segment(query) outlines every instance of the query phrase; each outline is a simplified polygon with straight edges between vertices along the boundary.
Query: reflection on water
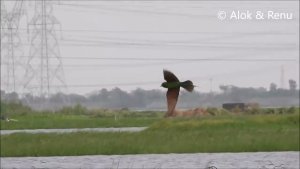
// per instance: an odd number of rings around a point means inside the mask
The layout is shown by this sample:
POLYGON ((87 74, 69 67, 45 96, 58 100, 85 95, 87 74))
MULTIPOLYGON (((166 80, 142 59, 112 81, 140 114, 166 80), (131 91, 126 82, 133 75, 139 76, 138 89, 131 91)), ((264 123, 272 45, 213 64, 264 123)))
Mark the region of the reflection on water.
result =
POLYGON ((1 168, 48 168, 55 169, 59 168, 68 169, 80 168, 101 169, 108 168, 117 169, 139 169, 143 168, 164 169, 180 169, 184 168, 193 169, 208 168, 212 169, 221 168, 254 168, 269 169, 274 168, 278 169, 280 168, 293 169, 299 168, 299 152, 258 152, 254 153, 208 153, 186 154, 158 154, 136 155, 113 155, 109 156, 105 155, 87 156, 72 156, 50 157, 28 157, 6 158, 1 158, 1 168))
POLYGON ((138 132, 143 130, 147 128, 148 127, 122 127, 120 128, 84 128, 78 129, 80 128, 68 129, 36 129, 14 130, 0 130, 1 135, 6 135, 16 133, 33 133, 31 134, 40 133, 62 133, 81 132, 124 132, 122 131, 131 132, 138 132))

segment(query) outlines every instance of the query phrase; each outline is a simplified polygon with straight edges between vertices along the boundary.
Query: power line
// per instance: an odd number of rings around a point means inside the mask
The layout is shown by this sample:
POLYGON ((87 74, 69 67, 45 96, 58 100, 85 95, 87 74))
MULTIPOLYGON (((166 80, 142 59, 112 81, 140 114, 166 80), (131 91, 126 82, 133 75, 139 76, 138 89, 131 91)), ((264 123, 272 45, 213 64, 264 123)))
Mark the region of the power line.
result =
MULTIPOLYGON (((163 44, 155 43, 145 43, 129 42, 125 42, 103 41, 99 41, 95 42, 89 41, 84 42, 84 40, 83 39, 81 44, 79 39, 78 41, 65 41, 65 43, 61 43, 60 45, 65 46, 88 47, 93 47, 102 48, 107 47, 120 48, 124 47, 141 48, 158 48, 162 49, 179 50, 210 50, 214 49, 225 50, 233 49, 238 50, 250 49, 257 50, 262 50, 283 51, 281 50, 288 51, 295 50, 297 49, 296 45, 292 44, 288 44, 285 46, 280 46, 280 44, 271 46, 265 45, 264 46, 260 45, 252 46, 251 44, 250 46, 246 45, 220 45, 198 44, 179 44, 173 43, 175 44, 161 43, 163 44)), ((29 45, 31 44, 22 43, 22 45, 29 45)))
MULTIPOLYGON (((239 43, 221 42, 223 43, 217 42, 210 42, 209 44, 208 40, 210 40, 213 38, 201 39, 195 38, 180 40, 154 40, 135 38, 122 38, 118 37, 100 36, 82 36, 80 37, 84 39, 62 39, 62 41, 69 42, 79 42, 80 45, 84 43, 88 45, 92 45, 100 43, 112 44, 121 45, 132 45, 155 46, 159 45, 172 46, 197 47, 226 47, 231 48, 229 47, 239 48, 237 47, 250 48, 282 48, 286 49, 287 48, 293 48, 297 46, 296 44, 292 43, 277 44, 267 43, 260 43, 259 45, 256 43, 239 43), (252 46, 255 45, 257 46, 252 46)), ((214 37, 217 38, 221 38, 219 37, 214 37)), ((25 45, 27 44, 22 43, 25 45)), ((77 43, 72 43, 75 44, 77 43)))
MULTIPOLYGON (((163 2, 161 1, 170 2, 197 2, 201 1, 202 3, 202 1, 207 2, 207 0, 85 0, 83 1, 90 2, 101 2, 99 1, 104 2, 139 2, 143 1, 148 2, 163 2)), ((59 0, 61 1, 72 2, 77 2, 75 1, 82 2, 82 0, 59 0)), ((275 1, 283 1, 281 0, 253 0, 256 1, 262 1, 266 2, 275 1)), ((41 0, 25 0, 29 2, 32 1, 43 1, 41 0)), ((3 1, 18 1, 16 0, 0 0, 3 1)), ((285 0, 287 1, 291 1, 296 2, 299 0, 285 0)), ((236 1, 241 2, 241 0, 230 0, 232 1, 236 1)), ((217 2, 221 0, 210 0, 213 1, 217 1, 217 2)), ((249 0, 245 0, 243 1, 247 1, 249 0)))
POLYGON ((148 58, 132 57, 128 57, 124 58, 120 57, 108 57, 110 58, 102 57, 63 57, 63 59, 74 59, 83 60, 81 59, 88 60, 124 60, 147 61, 209 61, 226 62, 230 61, 229 62, 233 61, 240 62, 277 62, 288 61, 290 62, 299 61, 295 59, 252 59, 254 58, 246 59, 238 59, 232 58, 234 59, 226 58, 228 59, 216 58, 188 58, 190 59, 184 58, 148 58))
MULTIPOLYGON (((273 59, 275 58, 265 58, 261 59, 253 58, 244 58, 240 59, 234 58, 225 58, 227 59, 221 58, 160 58, 150 58, 130 57, 61 57, 61 59, 70 60, 104 60, 125 61, 169 61, 163 63, 159 62, 159 64, 163 64, 172 63, 175 61, 186 62, 200 62, 204 61, 221 62, 299 62, 299 60, 295 59, 279 58, 273 59)), ((103 66, 125 66, 123 65, 109 65, 105 64, 101 65, 93 64, 94 65, 86 64, 69 65, 67 64, 64 66, 74 66, 72 67, 81 66, 96 66, 94 67, 103 66)), ((50 59, 56 57, 47 57, 50 59)), ((3 64, 7 64, 4 61, 3 64)), ((26 56, 24 57, 28 57, 30 56, 26 56)), ((38 56, 40 55, 35 55, 38 56)))
MULTIPOLYGON (((240 46, 245 45, 249 46, 255 44, 253 43, 242 43, 238 42, 234 43, 230 42, 210 42, 207 40, 218 39, 222 39, 229 38, 238 37, 240 38, 244 35, 236 35, 230 34, 232 35, 228 35, 219 37, 195 37, 195 36, 187 38, 174 40, 169 40, 169 37, 165 37, 164 39, 153 39, 135 38, 122 37, 118 36, 119 37, 113 36, 100 36, 94 35, 90 36, 84 35, 74 35, 82 39, 72 39, 73 34, 72 36, 68 36, 72 38, 68 39, 61 39, 66 41, 93 42, 101 42, 105 41, 110 42, 124 42, 145 43, 149 43, 170 44, 179 45, 181 44, 186 45, 191 44, 191 45, 195 44, 208 45, 231 45, 240 46)), ((272 47, 278 47, 279 45, 278 44, 270 43, 260 43, 260 45, 264 45, 272 47)), ((296 47, 296 44, 292 43, 284 43, 279 46, 285 45, 284 47, 289 46, 295 45, 296 47)))
POLYGON ((139 13, 152 14, 156 15, 160 15, 177 16, 194 18, 205 17, 216 17, 213 15, 198 15, 187 13, 183 13, 167 12, 146 10, 134 9, 116 8, 108 7, 104 5, 96 6, 89 4, 81 4, 59 3, 61 4, 56 4, 58 5, 74 7, 85 8, 89 10, 94 9, 107 11, 122 12, 139 13))
MULTIPOLYGON (((146 85, 155 84, 159 84, 162 82, 160 81, 149 81, 147 82, 139 82, 123 83, 116 83, 100 84, 68 84, 68 87, 74 88, 91 87, 95 87, 112 86, 114 87, 119 86, 133 86, 146 85)), ((38 86, 31 85, 30 87, 33 88, 38 88, 38 86)), ((63 86, 57 85, 52 85, 52 87, 61 87, 63 86)))
MULTIPOLYGON (((137 86, 137 87, 141 86, 157 84, 159 84, 164 80, 160 80, 160 81, 146 81, 140 82, 142 81, 137 82, 123 83, 106 83, 84 84, 68 84, 68 87, 73 88, 84 88, 101 87, 105 87, 109 86, 113 87, 132 86, 137 86)), ((236 71, 224 73, 214 74, 215 75, 199 76, 192 76, 188 78, 190 78, 194 81, 197 81, 197 79, 201 79, 202 80, 212 78, 217 79, 221 78, 225 76, 229 76, 231 78, 235 77, 229 75, 237 74, 241 74, 240 76, 236 76, 235 78, 239 77, 246 77, 245 74, 252 75, 255 73, 264 72, 267 70, 271 70, 275 67, 273 66, 271 67, 265 68, 265 67, 261 69, 250 70, 250 71, 247 69, 240 71, 236 71)), ((38 88, 38 86, 30 86, 33 88, 38 88)), ((52 86, 55 87, 59 87, 61 86, 55 85, 52 86)), ((95 78, 94 76, 93 79, 95 78)))
MULTIPOLYGON (((288 51, 292 50, 297 49, 297 45, 293 43, 287 44, 252 44, 218 43, 191 43, 187 43, 178 41, 178 42, 173 41, 169 42, 165 41, 134 41, 136 40, 130 41, 117 41, 113 39, 115 38, 111 38, 111 40, 91 40, 81 39, 83 40, 78 39, 74 40, 75 39, 69 39, 62 40, 65 42, 60 45, 67 46, 90 47, 124 47, 126 46, 138 48, 144 47, 142 48, 154 48, 173 49, 171 50, 178 49, 187 49, 202 50, 221 49, 225 50, 230 49, 243 50, 241 49, 272 50, 288 50, 288 51)), ((21 43, 23 45, 29 45, 31 44, 21 43)))
POLYGON ((237 44, 233 45, 224 43, 225 44, 214 44, 196 43, 192 44, 180 43, 155 42, 139 42, 131 41, 133 42, 126 41, 122 41, 94 40, 72 39, 66 39, 63 41, 70 42, 77 42, 75 43, 70 43, 68 44, 83 46, 97 46, 101 45, 120 46, 142 47, 152 47, 161 48, 172 47, 172 50, 174 47, 178 48, 178 47, 182 48, 205 49, 229 49, 231 48, 236 49, 248 49, 265 50, 269 49, 276 50, 286 50, 297 49, 297 45, 295 44, 290 44, 284 45, 280 44, 276 45, 264 44, 265 45, 254 43, 250 45, 248 44, 237 44))
MULTIPOLYGON (((290 33, 292 32, 273 31, 269 31, 249 32, 211 32, 203 31, 199 32, 189 31, 145 31, 137 30, 133 31, 121 30, 104 30, 86 29, 52 29, 56 31, 69 32, 87 32, 92 33, 90 32, 109 33, 114 33, 112 34, 119 33, 139 34, 210 34, 217 35, 215 34, 228 35, 247 35, 251 36, 255 35, 259 36, 270 35, 296 35, 297 33, 298 32, 290 33)), ((31 30, 30 28, 19 28, 18 30, 26 31, 31 30)), ((9 29, 7 28, 0 28, 3 29, 9 29)))
MULTIPOLYGON (((140 67, 149 66, 158 65, 169 64, 184 63, 181 61, 174 61, 164 62, 158 61, 152 62, 146 61, 148 62, 136 63, 132 63, 132 62, 125 64, 127 63, 121 64, 64 64, 64 68, 72 68, 70 69, 77 68, 85 68, 94 69, 99 68, 116 67, 120 68, 129 67, 140 67)), ((7 65, 7 63, 2 63, 3 65, 7 65)), ((49 65, 49 67, 55 67, 55 65, 53 66, 49 65)), ((32 65, 35 66, 39 66, 37 65, 32 65)), ((187 62, 188 61, 184 62, 187 63, 187 62)), ((190 62, 192 62, 191 60, 190 62)))

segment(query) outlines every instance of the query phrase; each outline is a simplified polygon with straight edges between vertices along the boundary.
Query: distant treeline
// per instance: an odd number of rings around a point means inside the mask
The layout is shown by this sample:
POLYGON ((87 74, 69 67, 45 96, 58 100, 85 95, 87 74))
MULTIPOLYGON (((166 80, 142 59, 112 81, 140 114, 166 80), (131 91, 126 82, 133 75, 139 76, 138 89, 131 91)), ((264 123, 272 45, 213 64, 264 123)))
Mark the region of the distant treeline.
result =
MULTIPOLYGON (((57 109, 68 106, 73 106, 79 104, 85 107, 94 109, 95 108, 122 109, 154 110, 162 110, 166 109, 166 91, 158 90, 146 90, 139 88, 130 92, 124 91, 119 88, 115 88, 111 90, 103 89, 85 96, 76 94, 70 94, 58 93, 48 97, 34 96, 27 94, 23 96, 20 96, 16 93, 6 93, 5 91, 1 91, 1 100, 9 102, 20 102, 33 108, 34 109, 57 109)), ((239 102, 246 103, 257 103, 262 107, 287 107, 294 106, 299 107, 299 89, 296 88, 297 85, 293 82, 288 89, 281 89, 272 83, 269 89, 263 88, 246 88, 229 85, 220 86, 221 93, 204 93, 196 92, 189 93, 182 90, 178 102, 178 108, 185 109, 185 108, 206 107, 221 107, 223 103, 239 102)))

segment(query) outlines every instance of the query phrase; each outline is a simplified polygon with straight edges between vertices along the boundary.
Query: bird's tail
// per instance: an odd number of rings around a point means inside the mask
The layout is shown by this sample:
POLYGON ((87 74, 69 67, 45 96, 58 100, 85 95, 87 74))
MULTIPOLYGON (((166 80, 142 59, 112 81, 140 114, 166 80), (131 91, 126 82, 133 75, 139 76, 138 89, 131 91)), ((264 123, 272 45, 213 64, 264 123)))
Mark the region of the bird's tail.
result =
POLYGON ((192 81, 188 80, 186 81, 185 81, 181 83, 181 87, 182 87, 187 90, 187 91, 192 92, 195 86, 194 86, 192 81))

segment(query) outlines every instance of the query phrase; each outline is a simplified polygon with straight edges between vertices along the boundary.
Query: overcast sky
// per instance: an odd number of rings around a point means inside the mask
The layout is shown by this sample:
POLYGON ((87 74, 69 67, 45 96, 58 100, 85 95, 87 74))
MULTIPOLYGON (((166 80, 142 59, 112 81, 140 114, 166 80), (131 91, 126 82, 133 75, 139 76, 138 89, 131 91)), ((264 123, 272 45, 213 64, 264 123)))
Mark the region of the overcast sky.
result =
MULTIPOLYGON (((63 1, 53 3, 53 14, 59 22, 60 26, 56 25, 57 39, 59 43, 60 55, 63 65, 65 82, 69 88, 63 92, 84 94, 104 88, 111 89, 115 87, 130 91, 139 87, 145 89, 160 89, 160 85, 163 81, 162 69, 167 69, 175 73, 180 80, 191 80, 198 86, 196 90, 202 92, 219 91, 219 85, 234 85, 242 87, 262 87, 269 88, 270 83, 274 82, 280 87, 282 68, 284 73, 285 87, 288 87, 288 79, 295 79, 299 85, 299 1, 275 1, 271 3, 266 1, 226 1, 222 2, 216 1, 115 1, 63 1), (254 15, 256 11, 266 12, 270 11, 293 14, 293 19, 285 19, 277 20, 269 19, 235 20, 229 18, 233 11, 247 12, 247 10, 254 15), (224 11, 227 15, 226 19, 220 20, 217 15, 219 11, 224 11)), ((30 36, 27 32, 27 25, 32 19, 34 8, 34 2, 25 5, 27 14, 21 18, 20 27, 20 34, 23 46, 24 56, 30 56, 30 36)), ((1 70, 2 77, 5 77, 5 71, 1 70)), ((23 77, 24 70, 18 75, 23 77)), ((23 65, 26 70, 26 61, 23 65)), ((56 85, 54 80, 52 86, 56 85)), ((21 79, 18 84, 22 83, 21 79)))

